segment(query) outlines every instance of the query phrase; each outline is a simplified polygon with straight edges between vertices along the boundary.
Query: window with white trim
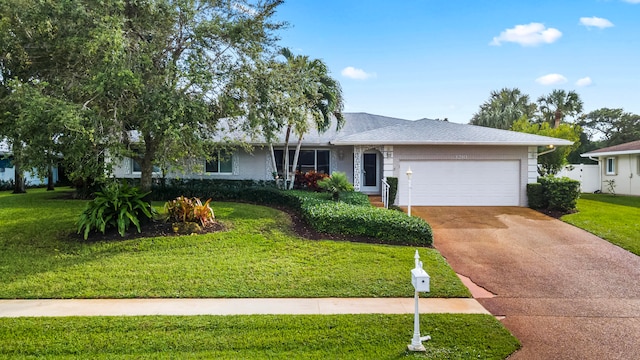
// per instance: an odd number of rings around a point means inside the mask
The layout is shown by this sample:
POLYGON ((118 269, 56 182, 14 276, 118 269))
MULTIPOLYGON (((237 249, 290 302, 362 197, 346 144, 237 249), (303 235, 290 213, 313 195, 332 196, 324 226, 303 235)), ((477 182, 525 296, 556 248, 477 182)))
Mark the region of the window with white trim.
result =
MULTIPOLYGON (((329 174, 330 170, 330 150, 326 149, 315 149, 311 150, 305 149, 299 152, 298 162, 296 170, 302 173, 313 171, 329 174)), ((278 173, 283 174, 284 154, 284 150, 274 150, 275 159, 278 173)), ((295 154, 295 150, 289 150, 289 169, 292 170, 295 154)))
POLYGON ((636 171, 639 176, 640 174, 640 155, 636 157, 637 161, 636 162, 636 171))
POLYGON ((230 175, 233 173, 233 153, 221 150, 214 154, 210 160, 205 162, 205 173, 209 174, 213 174, 230 175))
MULTIPOLYGON (((136 174, 140 174, 141 172, 141 164, 139 163, 135 160, 131 158, 130 165, 131 173, 136 174)), ((153 168, 152 173, 154 174, 158 174, 162 171, 161 170, 159 166, 153 165, 153 168)))
POLYGON ((608 157, 606 160, 606 175, 616 175, 616 158, 614 157, 608 157))

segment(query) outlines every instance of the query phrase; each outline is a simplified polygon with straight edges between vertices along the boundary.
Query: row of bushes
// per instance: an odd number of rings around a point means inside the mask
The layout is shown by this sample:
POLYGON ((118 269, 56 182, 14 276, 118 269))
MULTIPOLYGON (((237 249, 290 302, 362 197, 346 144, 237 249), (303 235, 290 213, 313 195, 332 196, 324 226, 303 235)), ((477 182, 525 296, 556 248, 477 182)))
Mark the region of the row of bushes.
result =
POLYGON ((552 176, 538 177, 538 183, 527 184, 527 191, 529 207, 535 209, 542 209, 566 212, 575 211, 577 202, 580 195, 580 182, 566 177, 558 178, 552 176))
POLYGON ((404 213, 371 207, 367 195, 357 192, 341 192, 339 202, 332 201, 331 194, 296 190, 286 191, 277 189, 274 182, 226 180, 211 179, 209 180, 185 180, 173 181, 167 185, 154 187, 152 194, 154 200, 165 201, 182 195, 188 197, 211 198, 217 201, 241 201, 272 206, 283 206, 300 213, 309 226, 320 232, 375 238, 391 244, 409 244, 423 246, 431 246, 433 241, 432 229, 424 220, 416 217, 409 217, 404 213))

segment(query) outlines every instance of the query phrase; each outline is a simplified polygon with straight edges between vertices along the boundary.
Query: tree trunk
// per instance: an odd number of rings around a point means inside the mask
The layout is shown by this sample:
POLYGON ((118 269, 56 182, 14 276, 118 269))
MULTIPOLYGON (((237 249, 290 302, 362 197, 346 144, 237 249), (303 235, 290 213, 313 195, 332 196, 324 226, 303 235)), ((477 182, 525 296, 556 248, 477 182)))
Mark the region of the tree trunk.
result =
POLYGON ((26 193, 25 182, 25 181, 21 167, 16 163, 14 163, 14 168, 15 172, 14 181, 15 181, 14 185, 14 189, 13 193, 16 194, 26 193))
POLYGON ((142 155, 140 164, 141 168, 140 189, 142 192, 146 192, 151 191, 152 187, 153 165, 153 160, 155 156, 156 147, 150 134, 144 135, 145 145, 145 151, 142 155))
POLYGON ((53 165, 49 165, 48 169, 47 186, 47 191, 53 191, 55 190, 54 186, 55 186, 54 182, 53 165))
POLYGON ((289 189, 293 189, 295 178, 296 170, 298 162, 299 154, 302 142, 303 136, 300 136, 297 144, 295 153, 293 163, 292 169, 293 179, 289 187, 289 189))
POLYGON ((560 110, 556 110, 554 120, 554 128, 558 128, 561 122, 562 118, 562 114, 560 110))
POLYGON ((288 188, 288 184, 290 179, 289 162, 289 152, 288 150, 290 134, 291 130, 291 126, 288 126, 287 129, 285 139, 285 144, 283 158, 283 171, 285 178, 285 188, 288 188))
POLYGON ((272 174, 275 180, 277 176, 277 166, 275 158, 275 154, 274 149, 272 144, 271 143, 269 144, 270 156, 271 160, 272 164, 271 163, 273 170, 274 174, 272 174))

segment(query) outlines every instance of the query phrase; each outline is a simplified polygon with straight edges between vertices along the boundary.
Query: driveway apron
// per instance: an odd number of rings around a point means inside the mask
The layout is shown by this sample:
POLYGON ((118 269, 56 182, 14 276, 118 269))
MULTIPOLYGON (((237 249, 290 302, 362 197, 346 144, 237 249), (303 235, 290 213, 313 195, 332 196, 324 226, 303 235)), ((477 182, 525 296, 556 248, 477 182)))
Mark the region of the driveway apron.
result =
POLYGON ((477 300, 494 315, 500 317, 503 323, 521 342, 523 347, 509 359, 640 359, 640 258, 587 232, 529 209, 513 207, 412 207, 412 213, 427 220, 433 228, 435 237, 434 245, 446 258, 456 272, 469 278, 478 285, 493 293, 495 297, 481 298, 477 300))

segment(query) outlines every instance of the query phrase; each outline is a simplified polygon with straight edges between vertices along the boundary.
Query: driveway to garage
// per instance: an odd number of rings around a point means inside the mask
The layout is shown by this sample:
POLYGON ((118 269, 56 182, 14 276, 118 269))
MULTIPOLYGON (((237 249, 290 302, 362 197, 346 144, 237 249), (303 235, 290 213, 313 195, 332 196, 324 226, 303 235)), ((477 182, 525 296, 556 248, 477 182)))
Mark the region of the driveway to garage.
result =
POLYGON ((494 315, 503 317, 502 322, 522 343, 523 347, 509 359, 640 359, 640 258, 587 232, 527 208, 509 207, 412 207, 412 214, 423 218, 431 224, 435 236, 434 245, 446 258, 456 272, 469 278, 478 285, 493 293, 495 297, 480 298, 477 300, 494 315))

